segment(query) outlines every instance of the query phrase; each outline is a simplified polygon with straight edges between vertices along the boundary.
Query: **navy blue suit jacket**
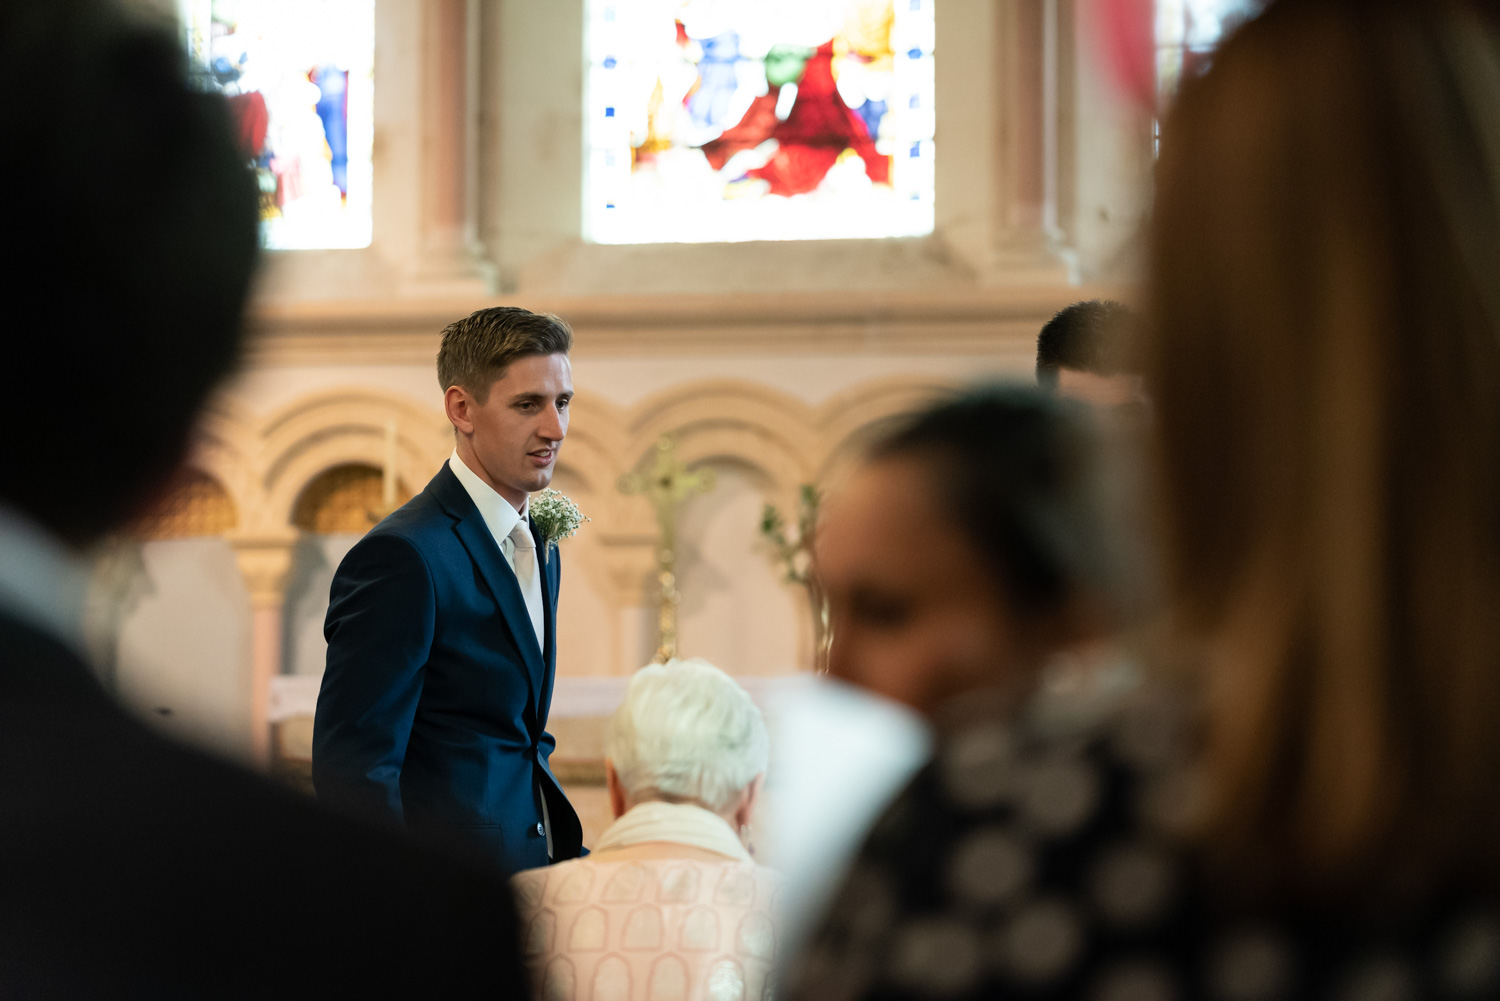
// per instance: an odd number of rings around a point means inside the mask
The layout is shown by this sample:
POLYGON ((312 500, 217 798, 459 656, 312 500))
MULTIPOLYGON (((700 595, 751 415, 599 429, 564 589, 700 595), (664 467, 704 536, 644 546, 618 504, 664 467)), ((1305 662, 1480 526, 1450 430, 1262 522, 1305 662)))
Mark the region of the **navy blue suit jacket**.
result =
POLYGON ((510 872, 548 864, 540 796, 546 796, 556 860, 577 857, 582 850, 580 821, 547 765, 556 741, 545 730, 555 671, 555 614, 561 561, 553 548, 544 565, 545 649, 540 649, 517 579, 469 495, 446 463, 423 492, 381 522, 350 550, 335 573, 325 628, 329 651, 316 711, 313 747, 313 776, 319 798, 333 806, 392 818, 425 835, 469 844, 510 872))

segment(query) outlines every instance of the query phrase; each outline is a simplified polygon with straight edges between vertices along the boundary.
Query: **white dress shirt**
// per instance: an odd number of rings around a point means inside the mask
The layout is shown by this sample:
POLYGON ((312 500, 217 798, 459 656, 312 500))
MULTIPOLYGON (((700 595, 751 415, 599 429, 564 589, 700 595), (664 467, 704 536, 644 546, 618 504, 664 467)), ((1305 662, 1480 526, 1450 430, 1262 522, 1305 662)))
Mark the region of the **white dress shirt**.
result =
POLYGON ((84 611, 90 574, 87 561, 29 517, 14 508, 0 505, 0 609, 64 642, 81 656, 85 656, 84 629, 84 611))
MULTIPOLYGON (((475 504, 484 522, 513 572, 517 572, 513 544, 510 537, 516 527, 526 522, 529 508, 529 497, 523 510, 519 512, 476 473, 467 466, 455 449, 447 463, 475 504)), ((542 565, 539 552, 534 554, 534 571, 528 584, 522 583, 521 588, 539 649, 545 651, 545 619, 541 583, 542 565)))

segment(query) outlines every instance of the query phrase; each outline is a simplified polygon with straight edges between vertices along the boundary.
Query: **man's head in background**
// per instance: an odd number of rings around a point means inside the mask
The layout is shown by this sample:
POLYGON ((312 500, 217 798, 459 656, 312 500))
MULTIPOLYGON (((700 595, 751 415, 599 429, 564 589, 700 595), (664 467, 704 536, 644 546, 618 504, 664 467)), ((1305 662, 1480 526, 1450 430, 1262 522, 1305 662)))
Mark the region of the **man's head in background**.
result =
POLYGON ((161 491, 185 453, 192 426, 208 394, 238 361, 244 307, 258 246, 258 195, 221 98, 191 88, 182 51, 168 31, 100 0, 0 0, 0 134, 0 190, 7 191, 6 218, 11 250, 2 283, 6 333, 0 359, 0 504, 18 510, 74 545, 85 545, 127 522, 161 491))
POLYGON ((1043 327, 1038 337, 1036 375, 1038 385, 1059 395, 1106 407, 1144 403, 1145 397, 1141 376, 1135 366, 1136 317, 1124 304, 1111 300, 1089 300, 1070 305, 1059 312, 1043 327))

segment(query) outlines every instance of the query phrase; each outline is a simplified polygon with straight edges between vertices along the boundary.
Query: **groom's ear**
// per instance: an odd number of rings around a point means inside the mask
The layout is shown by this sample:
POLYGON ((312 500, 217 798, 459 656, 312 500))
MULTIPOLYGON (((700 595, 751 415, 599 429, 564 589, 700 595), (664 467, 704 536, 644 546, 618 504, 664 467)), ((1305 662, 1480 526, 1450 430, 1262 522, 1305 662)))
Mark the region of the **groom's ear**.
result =
POLYGON ((455 385, 448 387, 445 392, 445 412, 451 424, 462 434, 472 434, 474 430, 472 410, 476 403, 470 393, 461 386, 455 385))

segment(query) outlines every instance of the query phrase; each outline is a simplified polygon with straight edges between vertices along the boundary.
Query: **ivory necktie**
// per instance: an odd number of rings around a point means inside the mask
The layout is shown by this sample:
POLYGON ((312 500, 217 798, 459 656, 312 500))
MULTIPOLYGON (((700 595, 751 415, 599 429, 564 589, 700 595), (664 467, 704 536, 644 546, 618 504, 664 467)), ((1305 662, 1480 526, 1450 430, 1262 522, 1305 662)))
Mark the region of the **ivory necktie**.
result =
POLYGON ((509 557, 528 611, 539 649, 545 651, 545 624, 541 580, 537 564, 535 542, 530 530, 528 521, 524 519, 518 522, 506 539, 509 557))

